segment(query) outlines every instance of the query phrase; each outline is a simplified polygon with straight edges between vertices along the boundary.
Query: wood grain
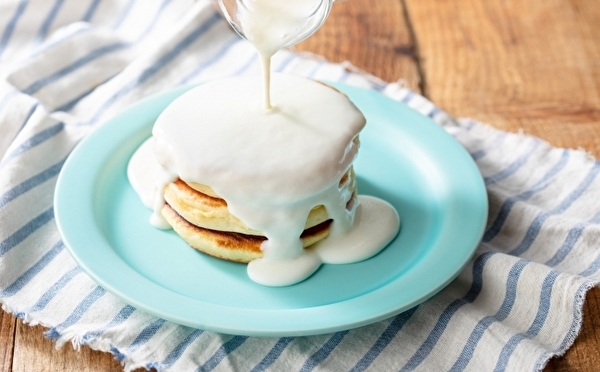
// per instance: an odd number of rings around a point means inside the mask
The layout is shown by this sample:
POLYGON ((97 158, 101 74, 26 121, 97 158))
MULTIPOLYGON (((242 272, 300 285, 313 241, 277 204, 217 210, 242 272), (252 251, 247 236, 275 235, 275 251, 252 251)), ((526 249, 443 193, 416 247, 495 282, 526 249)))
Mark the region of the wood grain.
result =
POLYGON ((0 371, 10 371, 12 366, 13 356, 14 335, 15 331, 15 318, 8 314, 2 311, 0 319, 0 371))
MULTIPOLYGON (((556 146, 572 148, 582 147, 600 158, 600 1, 591 0, 352 0, 335 5, 329 20, 321 30, 296 48, 300 51, 308 51, 323 55, 333 61, 347 61, 387 81, 404 80, 409 87, 422 93, 453 115, 473 117, 504 130, 515 131, 520 130, 541 137, 556 146)), ((3 312, 0 327, 0 349, 3 371, 117 371, 122 369, 110 354, 93 351, 85 347, 76 352, 69 344, 56 351, 52 342, 44 338, 42 328, 25 326, 3 312)), ((594 289, 587 295, 582 332, 566 355, 552 360, 546 368, 546 372, 597 371, 600 364, 600 289, 594 289)))
POLYGON ((401 79, 413 90, 420 91, 420 75, 416 61, 417 53, 413 37, 408 26, 405 10, 401 1, 391 0, 360 0, 349 1, 334 5, 329 18, 322 28, 304 42, 296 46, 297 51, 307 51, 321 55, 334 62, 349 61, 359 68, 374 74, 386 81, 396 81, 401 79))
POLYGON ((12 372, 48 371, 46 372, 65 371, 98 372, 117 372, 123 370, 122 366, 113 358, 111 354, 95 351, 87 347, 81 347, 80 350, 75 350, 69 342, 57 350, 54 342, 44 337, 43 333, 46 329, 40 326, 31 327, 24 324, 19 319, 16 329, 16 339, 14 357, 12 368, 12 372))
POLYGON ((428 1, 406 0, 408 14, 414 29, 424 76, 424 93, 436 103, 455 116, 468 116, 490 123, 503 130, 515 131, 520 130, 540 137, 559 147, 581 147, 600 157, 600 77, 598 31, 600 2, 592 0, 550 0, 546 1, 526 0, 493 1, 485 0, 428 1))

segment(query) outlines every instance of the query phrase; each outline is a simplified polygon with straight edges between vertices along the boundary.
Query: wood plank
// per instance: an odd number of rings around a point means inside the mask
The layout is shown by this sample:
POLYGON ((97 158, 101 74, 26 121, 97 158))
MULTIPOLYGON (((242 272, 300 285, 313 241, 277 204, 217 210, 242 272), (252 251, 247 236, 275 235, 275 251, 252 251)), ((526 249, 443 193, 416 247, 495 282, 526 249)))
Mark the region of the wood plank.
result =
POLYGON ((580 146, 600 157, 600 76, 598 32, 600 2, 595 0, 501 1, 473 0, 441 1, 406 0, 409 17, 413 25, 424 73, 424 91, 428 97, 455 116, 468 116, 490 123, 501 129, 513 131, 522 130, 545 139, 556 146, 573 148, 580 146))
POLYGON ((122 366, 113 358, 111 354, 95 351, 87 347, 81 347, 79 351, 75 350, 69 343, 57 350, 54 342, 44 337, 43 334, 46 329, 40 326, 31 327, 24 324, 19 320, 17 324, 15 339, 15 348, 12 372, 46 371, 50 372, 57 371, 105 372, 118 372, 123 370, 122 366))
POLYGON ((0 371, 7 372, 12 371, 13 349, 16 323, 16 319, 8 313, 1 311, 0 324, 0 371))
POLYGON ((361 0, 343 2, 334 4, 331 14, 323 27, 310 38, 296 46, 297 51, 307 51, 321 55, 334 62, 349 61, 357 67, 376 75, 386 81, 395 81, 402 79, 412 90, 420 91, 420 77, 416 60, 416 53, 415 44, 406 21, 406 15, 401 1, 393 0, 361 0))

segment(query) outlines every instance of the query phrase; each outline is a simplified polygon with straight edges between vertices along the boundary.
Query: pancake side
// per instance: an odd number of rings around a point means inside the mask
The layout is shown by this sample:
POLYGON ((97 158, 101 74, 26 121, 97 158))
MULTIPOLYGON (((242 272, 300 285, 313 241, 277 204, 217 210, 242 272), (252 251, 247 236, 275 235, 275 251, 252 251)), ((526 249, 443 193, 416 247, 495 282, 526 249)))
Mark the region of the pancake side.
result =
MULTIPOLYGON (((187 221, 174 210, 169 204, 165 204, 161 211, 163 216, 169 223, 177 234, 181 236, 183 240, 196 250, 212 256, 230 261, 246 263, 263 256, 261 248, 261 244, 266 238, 262 236, 251 235, 232 232, 211 230, 194 225, 187 221)), ((301 237, 304 248, 308 247, 329 236, 332 220, 326 220, 326 221, 307 229, 302 233, 301 237)))
MULTIPOLYGON (((167 185, 164 192, 165 200, 176 213, 192 224, 202 228, 219 231, 240 233, 249 235, 264 236, 262 232, 249 228, 239 219, 229 212, 226 201, 217 196, 210 187, 199 184, 189 184, 179 179, 167 185)), ((324 206, 320 205, 312 209, 307 218, 305 229, 318 225, 329 219, 328 213, 324 206)), ((352 168, 340 179, 340 186, 349 196, 347 202, 351 201, 356 196, 356 185, 354 172, 352 168)))

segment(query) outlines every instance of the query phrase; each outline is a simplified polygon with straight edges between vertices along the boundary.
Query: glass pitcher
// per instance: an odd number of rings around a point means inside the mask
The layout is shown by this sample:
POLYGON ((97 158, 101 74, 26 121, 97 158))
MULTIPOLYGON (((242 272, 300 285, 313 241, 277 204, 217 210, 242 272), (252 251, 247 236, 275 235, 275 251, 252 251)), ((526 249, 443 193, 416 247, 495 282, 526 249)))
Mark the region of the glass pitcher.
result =
MULTIPOLYGON (((277 31, 269 37, 278 39, 273 41, 279 44, 280 49, 294 45, 307 38, 319 29, 328 17, 334 0, 218 0, 218 4, 225 17, 235 31, 245 39, 253 42, 257 34, 268 28, 271 33, 275 30, 277 31), (270 27, 260 27, 266 23, 270 27)), ((266 36, 261 34, 260 39, 266 36)))

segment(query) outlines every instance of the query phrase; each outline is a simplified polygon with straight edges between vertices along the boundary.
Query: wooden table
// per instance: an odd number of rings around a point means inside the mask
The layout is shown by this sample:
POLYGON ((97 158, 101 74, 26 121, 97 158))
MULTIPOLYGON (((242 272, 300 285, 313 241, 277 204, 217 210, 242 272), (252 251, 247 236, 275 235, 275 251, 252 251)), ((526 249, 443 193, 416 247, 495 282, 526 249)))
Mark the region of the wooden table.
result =
MULTIPOLYGON (((297 48, 302 51, 311 51, 325 56, 332 61, 348 60, 355 65, 388 81, 403 80, 407 86, 424 95, 456 117, 469 116, 507 131, 521 131, 538 136, 559 147, 583 148, 600 159, 600 0, 352 0, 336 5, 326 25, 316 34, 297 48)), ((111 356, 83 347, 79 353, 67 345, 57 351, 49 340, 44 339, 41 326, 29 327, 3 312, 0 321, 0 365, 3 371, 118 371, 122 368, 111 356)), ((585 307, 583 328, 575 343, 565 356, 551 361, 545 371, 596 371, 600 369, 600 289, 594 289, 588 293, 585 307)))

